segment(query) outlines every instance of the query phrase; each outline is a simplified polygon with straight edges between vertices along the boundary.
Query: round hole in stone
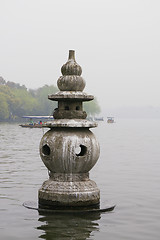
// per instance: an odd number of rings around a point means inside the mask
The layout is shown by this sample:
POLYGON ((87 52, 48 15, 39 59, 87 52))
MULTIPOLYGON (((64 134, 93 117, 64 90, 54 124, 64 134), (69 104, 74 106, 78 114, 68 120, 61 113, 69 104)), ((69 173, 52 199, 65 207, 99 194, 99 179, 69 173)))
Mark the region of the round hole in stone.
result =
POLYGON ((80 146, 76 148, 76 155, 79 156, 84 156, 87 152, 87 147, 83 145, 80 145, 80 146))
POLYGON ((76 106, 76 110, 80 110, 80 107, 78 106, 76 106))
POLYGON ((50 154, 50 148, 46 143, 42 148, 42 153, 47 156, 51 155, 50 154))

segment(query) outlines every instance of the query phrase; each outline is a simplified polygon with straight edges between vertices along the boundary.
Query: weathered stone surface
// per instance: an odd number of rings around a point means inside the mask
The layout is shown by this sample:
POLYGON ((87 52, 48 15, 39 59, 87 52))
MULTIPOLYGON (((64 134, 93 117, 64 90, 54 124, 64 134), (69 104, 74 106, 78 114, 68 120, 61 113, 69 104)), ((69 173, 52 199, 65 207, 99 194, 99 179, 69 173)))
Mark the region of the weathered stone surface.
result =
POLYGON ((66 102, 66 100, 69 101, 90 101, 94 99, 94 96, 93 95, 89 95, 86 93, 79 91, 61 91, 59 92, 54 94, 48 95, 48 99, 55 101, 65 100, 66 102))
POLYGON ((58 127, 65 128, 92 128, 97 127, 97 122, 90 121, 85 119, 56 119, 53 121, 49 122, 49 121, 45 124, 43 124, 43 127, 52 128, 60 128, 58 127))
POLYGON ((40 143, 40 153, 42 160, 46 166, 51 172, 60 173, 85 173, 89 172, 92 167, 94 166, 98 159, 100 151, 99 149, 99 145, 93 133, 88 129, 84 128, 83 130, 80 128, 72 129, 74 128, 56 128, 51 130, 44 134, 40 143))
POLYGON ((39 201, 41 205, 63 206, 74 207, 84 206, 95 205, 99 203, 100 196, 100 192, 95 182, 91 180, 77 182, 64 182, 54 181, 50 179, 46 181, 45 181, 39 191, 39 201))
POLYGON ((70 111, 66 110, 62 110, 56 109, 58 110, 54 111, 53 116, 55 119, 84 119, 88 116, 87 115, 85 111, 80 111, 74 110, 70 111))
POLYGON ((57 84, 58 88, 62 91, 83 91, 83 90, 85 87, 85 82, 83 78, 79 76, 73 75, 66 76, 68 75, 64 76, 62 76, 58 79, 57 84))
POLYGON ((50 179, 53 181, 66 182, 74 182, 78 181, 79 182, 84 181, 88 181, 89 179, 89 175, 88 171, 87 173, 59 173, 49 172, 50 179))
POLYGON ((62 66, 61 71, 63 75, 75 75, 80 76, 82 73, 82 69, 80 65, 75 61, 75 52, 74 50, 70 50, 69 53, 68 61, 62 66))
POLYGON ((87 115, 85 111, 83 111, 83 102, 94 100, 93 96, 82 92, 85 86, 85 82, 81 76, 82 70, 80 66, 76 63, 73 50, 70 50, 68 62, 62 66, 61 70, 63 75, 59 78, 57 83, 60 90, 60 92, 48 96, 49 100, 58 101, 58 106, 54 111, 53 115, 55 119, 51 122, 44 124, 43 127, 48 127, 52 129, 45 133, 40 142, 40 155, 45 165, 49 171, 49 180, 45 181, 39 191, 39 206, 43 208, 56 208, 60 207, 69 208, 78 208, 83 207, 98 206, 100 199, 100 192, 95 182, 89 179, 89 171, 95 164, 99 158, 100 150, 99 145, 93 133, 88 129, 97 126, 97 123, 86 120, 87 115))

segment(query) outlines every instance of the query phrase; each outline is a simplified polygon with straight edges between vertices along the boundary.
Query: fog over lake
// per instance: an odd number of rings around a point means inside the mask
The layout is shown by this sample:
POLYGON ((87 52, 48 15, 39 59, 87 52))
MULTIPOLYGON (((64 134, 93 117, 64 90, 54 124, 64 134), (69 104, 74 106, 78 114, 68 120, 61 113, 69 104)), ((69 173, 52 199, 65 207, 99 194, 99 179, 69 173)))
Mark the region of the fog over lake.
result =
MULTIPOLYGON (((1 55, 0 62, 0 75, 7 81, 11 81, 26 85, 27 88, 37 88, 47 84, 56 84, 58 78, 61 74, 60 69, 63 64, 67 61, 69 48, 76 50, 76 60, 82 67, 82 75, 87 83, 85 91, 96 96, 101 106, 103 112, 107 114, 111 113, 118 114, 118 110, 116 112, 112 109, 125 109, 129 107, 151 107, 159 110, 160 95, 159 92, 160 82, 159 84, 160 74, 159 68, 160 64, 160 16, 159 12, 160 6, 160 1, 156 0, 136 0, 132 1, 124 0, 67 0, 69 1, 61 0, 33 0, 6 0, 0 2, 0 24, 1 38, 0 51, 1 55)), ((150 109, 148 115, 151 115, 150 109)))

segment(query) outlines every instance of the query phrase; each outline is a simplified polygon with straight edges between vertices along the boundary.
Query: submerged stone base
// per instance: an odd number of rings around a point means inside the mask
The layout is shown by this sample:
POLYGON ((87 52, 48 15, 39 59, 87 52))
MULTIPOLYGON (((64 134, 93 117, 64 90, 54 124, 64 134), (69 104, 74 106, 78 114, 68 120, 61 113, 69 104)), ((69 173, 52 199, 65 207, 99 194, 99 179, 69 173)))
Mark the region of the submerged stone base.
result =
POLYGON ((100 205, 99 203, 99 207, 95 206, 83 208, 57 208, 59 209, 54 208, 50 209, 51 208, 44 208, 40 206, 38 206, 37 202, 31 201, 27 201, 23 203, 23 206, 29 209, 35 210, 39 210, 37 211, 41 214, 47 215, 45 214, 87 214, 87 217, 89 213, 93 214, 94 213, 100 213, 113 211, 116 205, 110 204, 112 203, 104 202, 101 201, 100 205))
POLYGON ((86 181, 66 182, 62 181, 57 181, 50 179, 46 181, 45 181, 42 186, 39 190, 39 207, 48 208, 46 209, 71 208, 75 208, 79 209, 80 208, 87 207, 87 208, 95 206, 99 207, 100 197, 100 192, 95 182, 89 179, 86 181))

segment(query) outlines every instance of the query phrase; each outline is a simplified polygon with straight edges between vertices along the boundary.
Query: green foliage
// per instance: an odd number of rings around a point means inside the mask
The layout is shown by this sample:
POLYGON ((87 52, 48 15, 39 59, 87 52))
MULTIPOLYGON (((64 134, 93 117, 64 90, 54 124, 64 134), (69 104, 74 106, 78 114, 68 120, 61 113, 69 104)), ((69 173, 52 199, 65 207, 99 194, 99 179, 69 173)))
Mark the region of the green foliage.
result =
POLYGON ((5 96, 2 92, 2 94, 0 94, 0 120, 4 121, 5 120, 9 118, 9 109, 8 104, 6 100, 5 96))
POLYGON ((25 89, 15 89, 14 92, 15 96, 18 100, 19 102, 18 107, 14 113, 18 115, 20 118, 20 116, 28 114, 28 115, 33 113, 35 110, 37 106, 37 102, 36 98, 33 97, 27 90, 27 89, 23 88, 25 89))
POLYGON ((6 85, 0 85, 0 103, 1 101, 0 108, 0 119, 1 121, 12 118, 15 114, 14 111, 16 111, 19 106, 19 99, 15 97, 14 92, 11 88, 6 85))
POLYGON ((46 85, 43 87, 36 90, 26 90, 28 89, 24 86, 25 85, 21 86, 18 84, 11 82, 6 82, 1 76, 0 79, 0 121, 11 120, 13 120, 24 115, 52 115, 54 108, 56 108, 57 104, 57 103, 48 100, 48 95, 56 92, 59 90, 54 86, 50 86, 46 85))
MULTIPOLYGON (((54 110, 57 106, 57 102, 48 100, 48 95, 56 93, 59 90, 53 85, 50 86, 46 85, 36 90, 31 90, 33 89, 27 90, 27 89, 24 85, 22 86, 19 84, 12 82, 6 82, 1 76, 0 78, 0 121, 4 121, 13 120, 17 118, 21 117, 24 115, 52 115, 54 110)), ((100 108, 96 99, 95 100, 90 102, 84 103, 84 110, 86 111, 89 116, 94 116, 96 114, 100 113, 100 108)))
POLYGON ((36 97, 37 103, 38 107, 37 105, 37 110, 35 111, 37 115, 53 115, 53 110, 57 107, 57 103, 52 101, 50 101, 48 100, 48 96, 49 94, 53 94, 57 92, 59 90, 53 85, 50 86, 46 85, 45 86, 38 89, 34 94, 36 97))
POLYGON ((97 115, 101 112, 100 105, 99 107, 98 102, 96 98, 92 101, 86 102, 84 102, 84 109, 87 113, 88 116, 93 116, 97 115))

